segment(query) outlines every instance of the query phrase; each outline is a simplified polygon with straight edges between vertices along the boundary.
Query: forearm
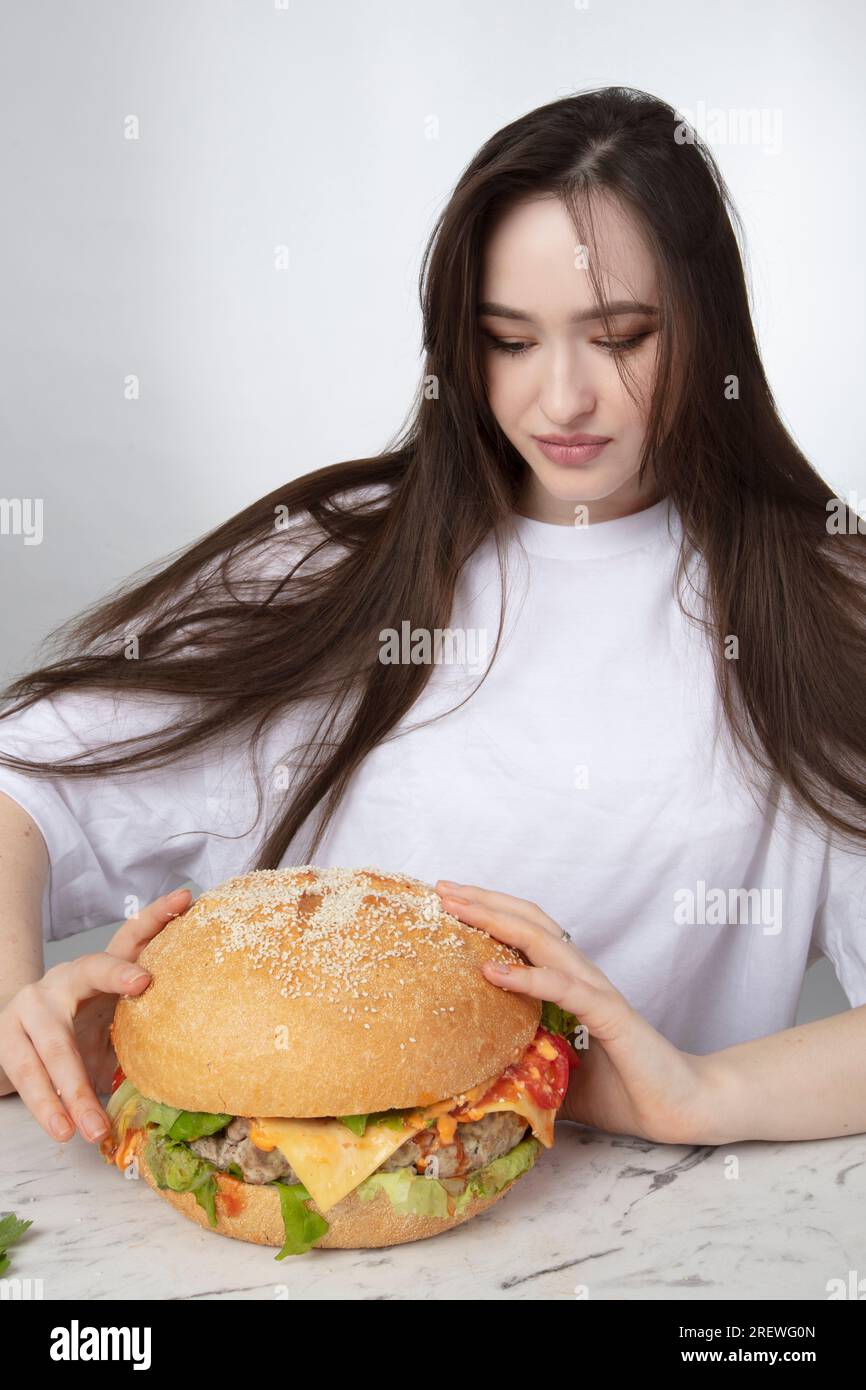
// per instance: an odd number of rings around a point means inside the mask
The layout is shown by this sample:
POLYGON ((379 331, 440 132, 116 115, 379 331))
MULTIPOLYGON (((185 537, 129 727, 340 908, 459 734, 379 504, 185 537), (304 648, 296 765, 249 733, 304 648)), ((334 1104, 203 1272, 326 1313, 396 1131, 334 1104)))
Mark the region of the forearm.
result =
MULTIPOLYGON (((48 870, 48 855, 42 835, 30 816, 12 799, 0 792, 0 1009, 23 986, 40 978, 44 972, 42 941, 42 902, 48 870)), ((9 1094, 15 1089, 0 1067, 0 1095, 9 1094)))
POLYGON ((866 1132, 866 1004, 850 1011, 737 1045, 695 1059, 704 1077, 703 1099, 692 1142, 702 1144, 722 1144, 748 1140, 805 1140, 866 1132))

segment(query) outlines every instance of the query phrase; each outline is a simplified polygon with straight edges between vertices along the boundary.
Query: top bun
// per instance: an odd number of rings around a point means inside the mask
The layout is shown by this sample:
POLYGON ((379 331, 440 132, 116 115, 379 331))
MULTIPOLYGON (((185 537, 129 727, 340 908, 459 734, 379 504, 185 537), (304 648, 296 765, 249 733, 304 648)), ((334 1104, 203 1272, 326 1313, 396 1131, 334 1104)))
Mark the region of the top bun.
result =
POLYGON ((492 986, 478 968, 486 959, 522 963, 519 953, 441 909, 439 894, 420 880, 379 870, 303 867, 242 874, 205 893, 147 944, 138 960, 154 977, 143 994, 118 1001, 111 1035, 122 1071, 142 1094, 172 1107, 241 1116, 320 1117, 429 1105, 493 1079, 520 1056, 534 1036, 542 1014, 540 1001, 492 986))

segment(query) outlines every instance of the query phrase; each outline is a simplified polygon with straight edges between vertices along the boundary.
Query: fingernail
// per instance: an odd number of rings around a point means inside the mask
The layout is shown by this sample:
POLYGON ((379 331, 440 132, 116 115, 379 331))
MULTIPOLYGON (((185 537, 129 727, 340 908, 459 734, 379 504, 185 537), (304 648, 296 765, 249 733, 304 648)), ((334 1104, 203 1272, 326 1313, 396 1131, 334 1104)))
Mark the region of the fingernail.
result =
POLYGON ((511 973, 511 967, 508 965, 492 961, 487 963, 490 969, 491 969, 496 973, 504 975, 511 973))
POLYGON ((469 899, 463 896, 450 892, 444 895, 443 894, 445 902, 454 902, 468 905, 469 899))
POLYGON ((59 1114, 54 1114, 49 1123, 50 1129, 55 1138, 62 1141, 70 1138, 74 1131, 69 1122, 65 1117, 59 1114))
POLYGON ((84 1115, 81 1122, 81 1125, 87 1138, 92 1139, 96 1139, 101 1137, 107 1133, 107 1126, 99 1111, 91 1110, 84 1115))
POLYGON ((436 882, 443 885, 447 887, 457 887, 462 886, 458 883, 459 882, 441 879, 436 882))
POLYGON ((123 974, 122 979, 122 984, 129 986, 134 986, 143 981, 151 978, 147 972, 133 969, 123 974))

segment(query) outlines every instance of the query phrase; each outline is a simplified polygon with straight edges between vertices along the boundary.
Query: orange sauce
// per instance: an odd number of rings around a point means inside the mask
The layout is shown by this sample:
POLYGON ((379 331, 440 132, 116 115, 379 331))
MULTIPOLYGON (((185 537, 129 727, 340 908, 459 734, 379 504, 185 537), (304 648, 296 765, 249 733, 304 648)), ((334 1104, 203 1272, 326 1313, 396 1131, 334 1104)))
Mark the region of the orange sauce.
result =
POLYGON ((252 1125, 249 1132, 249 1137, 252 1143, 258 1148, 264 1152, 270 1152, 277 1146, 274 1142, 268 1139, 262 1131, 254 1125, 252 1125))

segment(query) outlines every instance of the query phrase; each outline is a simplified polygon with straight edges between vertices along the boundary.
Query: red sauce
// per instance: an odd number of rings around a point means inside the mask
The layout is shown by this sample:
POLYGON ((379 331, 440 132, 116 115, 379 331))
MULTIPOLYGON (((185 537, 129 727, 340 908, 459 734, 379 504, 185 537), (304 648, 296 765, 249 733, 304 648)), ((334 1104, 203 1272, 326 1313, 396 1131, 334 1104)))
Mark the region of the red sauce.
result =
POLYGON ((238 1216, 245 1208, 245 1203, 244 1183, 229 1175, 221 1174, 216 1177, 218 1189, 215 1200, 222 1204, 222 1208, 227 1216, 238 1216))
POLYGON ((570 1067, 577 1065, 578 1058, 566 1040, 539 1027, 534 1038, 517 1061, 508 1066, 487 1091, 478 1099, 452 1112, 462 1121, 480 1118, 478 1111, 485 1105, 498 1101, 516 1102, 522 1090, 528 1092, 535 1104, 544 1109, 556 1109, 562 1104, 568 1085, 570 1067), (553 1056, 544 1056, 552 1052, 553 1056))

